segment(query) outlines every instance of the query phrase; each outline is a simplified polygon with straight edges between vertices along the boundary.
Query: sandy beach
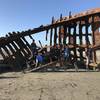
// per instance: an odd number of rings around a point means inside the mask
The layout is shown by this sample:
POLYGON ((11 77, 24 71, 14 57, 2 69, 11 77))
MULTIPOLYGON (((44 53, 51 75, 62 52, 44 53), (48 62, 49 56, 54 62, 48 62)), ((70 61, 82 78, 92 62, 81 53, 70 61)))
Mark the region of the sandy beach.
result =
POLYGON ((98 72, 63 72, 41 73, 29 73, 25 74, 21 73, 17 73, 13 72, 14 73, 8 73, 0 74, 0 100, 100 100, 100 73, 98 72))

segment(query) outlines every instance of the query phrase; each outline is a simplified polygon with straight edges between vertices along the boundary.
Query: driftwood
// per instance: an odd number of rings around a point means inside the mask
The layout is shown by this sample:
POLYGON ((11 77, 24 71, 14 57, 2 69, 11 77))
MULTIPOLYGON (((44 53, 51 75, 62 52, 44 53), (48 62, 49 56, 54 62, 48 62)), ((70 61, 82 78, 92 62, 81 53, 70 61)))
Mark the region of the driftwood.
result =
POLYGON ((33 72, 41 69, 49 66, 55 65, 57 62, 58 61, 53 61, 55 62, 52 62, 39 66, 25 72, 33 72))

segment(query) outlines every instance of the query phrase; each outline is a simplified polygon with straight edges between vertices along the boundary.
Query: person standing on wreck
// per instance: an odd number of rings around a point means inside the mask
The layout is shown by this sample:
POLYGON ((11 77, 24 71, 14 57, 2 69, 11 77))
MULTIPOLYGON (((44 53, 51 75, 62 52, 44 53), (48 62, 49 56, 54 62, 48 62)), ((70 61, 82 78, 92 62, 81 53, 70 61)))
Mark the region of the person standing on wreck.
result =
POLYGON ((33 57, 33 59, 35 59, 37 54, 37 46, 34 39, 33 40, 31 44, 31 46, 33 57))

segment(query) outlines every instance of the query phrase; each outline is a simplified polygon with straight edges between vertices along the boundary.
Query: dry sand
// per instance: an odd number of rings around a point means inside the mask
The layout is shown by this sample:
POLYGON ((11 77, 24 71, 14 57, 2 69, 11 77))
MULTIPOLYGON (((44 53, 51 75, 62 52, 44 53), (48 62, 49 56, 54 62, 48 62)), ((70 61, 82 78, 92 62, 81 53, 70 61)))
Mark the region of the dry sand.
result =
POLYGON ((29 73, 25 74, 21 73, 9 73, 1 74, 0 77, 0 100, 100 100, 100 73, 98 72, 65 72, 57 72, 59 73, 52 72, 54 73, 29 73))

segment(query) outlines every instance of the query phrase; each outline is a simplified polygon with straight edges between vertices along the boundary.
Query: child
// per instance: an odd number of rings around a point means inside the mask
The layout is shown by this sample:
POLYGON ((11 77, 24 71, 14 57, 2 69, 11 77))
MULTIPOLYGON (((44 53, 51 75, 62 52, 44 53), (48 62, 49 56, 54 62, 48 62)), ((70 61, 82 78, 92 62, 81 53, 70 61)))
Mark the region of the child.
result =
POLYGON ((43 63, 43 58, 41 53, 37 53, 39 54, 36 56, 36 67, 37 67, 43 63))

